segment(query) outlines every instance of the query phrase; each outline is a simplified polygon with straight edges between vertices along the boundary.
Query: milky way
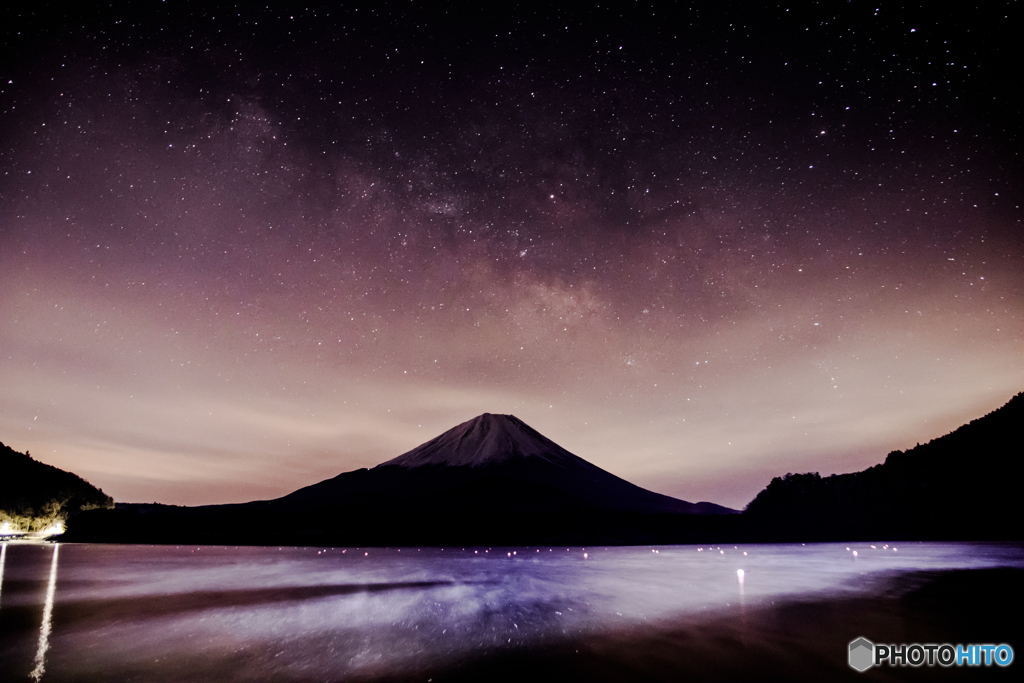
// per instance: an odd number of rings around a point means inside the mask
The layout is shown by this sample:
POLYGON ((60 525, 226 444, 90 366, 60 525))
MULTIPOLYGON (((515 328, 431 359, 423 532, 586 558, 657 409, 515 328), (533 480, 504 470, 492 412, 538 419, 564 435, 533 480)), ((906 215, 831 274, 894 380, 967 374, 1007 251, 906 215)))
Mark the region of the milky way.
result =
POLYGON ((272 4, 268 9, 176 2, 64 13, 55 6, 3 11, 0 143, 0 441, 85 477, 118 499, 194 504, 272 498, 331 475, 387 460, 482 412, 512 413, 571 451, 635 483, 669 495, 742 507, 774 476, 790 471, 844 472, 861 469, 993 409, 1024 388, 1024 237, 1021 222, 1019 7, 900 10, 858 2, 751 9, 720 2, 700 7, 609 5, 586 12, 377 3, 322 9, 272 4))

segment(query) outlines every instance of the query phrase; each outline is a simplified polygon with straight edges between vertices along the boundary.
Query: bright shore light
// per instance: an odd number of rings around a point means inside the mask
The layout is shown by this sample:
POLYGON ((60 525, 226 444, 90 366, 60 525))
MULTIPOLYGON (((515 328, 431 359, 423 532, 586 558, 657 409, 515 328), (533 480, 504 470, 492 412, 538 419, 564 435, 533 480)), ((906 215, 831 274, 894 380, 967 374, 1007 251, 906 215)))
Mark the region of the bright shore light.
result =
POLYGON ((51 536, 60 535, 64 533, 65 529, 62 521, 56 520, 48 527, 40 533, 44 536, 51 536))

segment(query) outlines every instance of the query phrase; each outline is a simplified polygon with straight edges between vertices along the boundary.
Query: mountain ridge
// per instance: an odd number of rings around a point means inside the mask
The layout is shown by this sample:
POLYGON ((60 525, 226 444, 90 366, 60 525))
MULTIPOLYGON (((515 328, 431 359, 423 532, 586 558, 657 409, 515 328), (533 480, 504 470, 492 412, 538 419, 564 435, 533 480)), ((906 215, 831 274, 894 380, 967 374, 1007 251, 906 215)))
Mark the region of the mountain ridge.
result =
POLYGON ((113 499, 78 475, 35 460, 29 452, 21 453, 0 442, 0 471, 3 475, 0 479, 0 526, 6 524, 11 531, 24 533, 39 532, 83 510, 113 507, 113 499))
POLYGON ((123 505, 108 514, 83 514, 69 531, 74 540, 122 542, 330 545, 516 545, 543 543, 570 544, 628 544, 678 541, 681 533, 703 533, 726 526, 737 511, 708 502, 692 503, 643 489, 567 451, 514 416, 485 413, 456 426, 413 449, 372 468, 344 472, 275 499, 238 504, 175 508, 169 506, 123 505), (695 518, 711 520, 697 525, 695 518))
POLYGON ((1000 407, 948 433, 904 451, 891 451, 883 462, 861 471, 821 477, 818 473, 790 474, 775 478, 747 506, 743 514, 750 529, 766 540, 823 540, 856 535, 934 538, 1020 538, 1017 520, 1020 482, 1016 475, 1024 454, 1020 431, 1024 418, 1024 391, 1000 407))
MULTIPOLYGON (((719 510, 717 505, 680 501, 641 489, 569 453, 551 459, 514 456, 515 445, 495 438, 470 438, 475 418, 377 467, 346 472, 271 501, 193 508, 121 504, 117 510, 91 510, 77 516, 67 541, 379 546, 396 545, 563 545, 900 540, 1020 540, 1016 473, 1023 454, 1019 426, 1024 423, 1024 392, 999 408, 947 434, 907 451, 892 451, 884 462, 860 472, 822 477, 816 473, 777 476, 740 514, 689 514, 719 510), (650 506, 602 507, 602 482, 612 490, 638 493, 650 506), (597 477, 598 502, 565 483, 592 477, 597 477), (432 451, 445 443, 466 446, 468 453, 451 455, 432 451), (472 445, 483 442, 508 446, 508 451, 492 460, 493 452, 472 445), (673 505, 691 506, 684 511, 662 507, 666 499, 673 505)), ((482 422, 498 417, 519 422, 517 417, 481 415, 482 422)), ((512 423, 513 436, 531 434, 512 423)))
POLYGON ((456 508, 460 497, 474 498, 480 510, 516 512, 515 487, 527 487, 536 494, 545 487, 554 498, 546 501, 530 498, 539 509, 560 510, 579 505, 596 509, 641 511, 649 513, 702 514, 730 514, 736 511, 708 502, 692 503, 644 489, 612 474, 561 447, 514 416, 485 413, 458 425, 405 453, 372 468, 341 474, 264 503, 269 506, 324 505, 378 507, 382 504, 408 506, 414 502, 440 508, 456 508), (487 486, 495 493, 494 502, 483 500, 472 489, 474 485, 487 486), (373 497, 385 498, 387 503, 375 503, 373 497))

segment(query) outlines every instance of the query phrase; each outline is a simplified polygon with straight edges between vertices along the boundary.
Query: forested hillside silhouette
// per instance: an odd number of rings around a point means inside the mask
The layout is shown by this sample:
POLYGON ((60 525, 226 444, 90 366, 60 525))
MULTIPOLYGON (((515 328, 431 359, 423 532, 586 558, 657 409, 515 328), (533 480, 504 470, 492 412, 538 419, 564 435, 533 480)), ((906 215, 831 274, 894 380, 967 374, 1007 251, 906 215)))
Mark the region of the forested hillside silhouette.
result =
POLYGON ((29 532, 40 531, 49 527, 56 521, 64 522, 70 517, 84 510, 114 507, 113 499, 77 475, 34 460, 28 452, 21 454, 0 442, 0 527, 6 522, 12 531, 29 532))
POLYGON ((905 451, 892 451, 883 463, 860 472, 822 477, 818 473, 790 474, 776 478, 748 505, 743 515, 746 535, 773 541, 853 540, 860 538, 1019 539, 1020 462, 1024 451, 1019 433, 1024 422, 1024 393, 1020 393, 1002 407, 939 438, 905 451))

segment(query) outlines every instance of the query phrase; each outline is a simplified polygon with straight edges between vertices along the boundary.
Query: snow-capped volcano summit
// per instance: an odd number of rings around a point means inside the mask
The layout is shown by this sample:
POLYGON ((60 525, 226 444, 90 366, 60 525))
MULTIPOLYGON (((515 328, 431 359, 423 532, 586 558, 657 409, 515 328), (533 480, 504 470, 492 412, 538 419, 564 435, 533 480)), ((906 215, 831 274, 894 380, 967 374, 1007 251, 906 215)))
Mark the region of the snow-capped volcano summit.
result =
POLYGON ((584 461, 545 437, 514 416, 484 413, 451 429, 402 455, 383 463, 377 467, 396 466, 411 468, 429 465, 472 467, 490 465, 516 458, 539 458, 554 464, 568 464, 584 461))

